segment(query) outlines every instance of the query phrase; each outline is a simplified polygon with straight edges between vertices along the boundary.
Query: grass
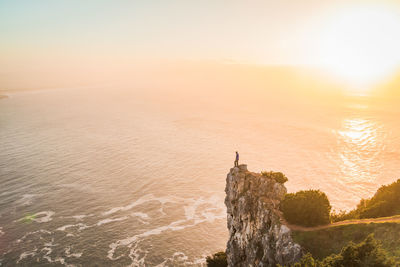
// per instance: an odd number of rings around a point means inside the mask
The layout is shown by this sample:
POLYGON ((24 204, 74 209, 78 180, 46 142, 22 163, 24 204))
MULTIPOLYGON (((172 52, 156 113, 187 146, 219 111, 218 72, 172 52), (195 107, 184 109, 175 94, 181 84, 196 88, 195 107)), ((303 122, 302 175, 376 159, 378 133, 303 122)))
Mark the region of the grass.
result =
POLYGON ((362 241, 372 232, 377 240, 381 241, 383 248, 388 252, 389 256, 394 257, 396 261, 400 261, 400 223, 388 222, 380 223, 359 224, 341 225, 325 229, 306 232, 300 231, 293 231, 292 235, 295 242, 302 246, 306 251, 311 253, 313 257, 320 260, 334 253, 339 253, 344 246, 351 241, 358 243, 362 241))

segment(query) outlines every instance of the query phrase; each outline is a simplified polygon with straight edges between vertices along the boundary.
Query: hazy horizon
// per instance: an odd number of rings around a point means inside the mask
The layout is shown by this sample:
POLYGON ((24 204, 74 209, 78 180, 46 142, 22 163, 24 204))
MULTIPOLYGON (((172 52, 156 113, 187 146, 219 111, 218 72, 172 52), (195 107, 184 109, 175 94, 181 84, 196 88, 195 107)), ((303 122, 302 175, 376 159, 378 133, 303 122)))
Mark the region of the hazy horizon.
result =
POLYGON ((237 1, 207 1, 200 3, 175 0, 163 3, 155 1, 138 2, 118 1, 111 3, 104 1, 42 1, 33 2, 27 1, 0 1, 0 29, 3 33, 0 38, 0 90, 69 86, 84 86, 89 84, 122 80, 132 82, 147 82, 145 78, 155 74, 172 73, 161 69, 177 65, 176 76, 183 70, 182 77, 189 72, 184 65, 201 69, 210 65, 238 64, 257 68, 265 66, 287 66, 293 68, 313 69, 318 80, 319 73, 324 73, 324 77, 336 83, 352 88, 381 86, 400 74, 400 51, 400 4, 395 1, 343 1, 327 2, 311 0, 299 2, 287 1, 255 1, 250 4, 237 1))

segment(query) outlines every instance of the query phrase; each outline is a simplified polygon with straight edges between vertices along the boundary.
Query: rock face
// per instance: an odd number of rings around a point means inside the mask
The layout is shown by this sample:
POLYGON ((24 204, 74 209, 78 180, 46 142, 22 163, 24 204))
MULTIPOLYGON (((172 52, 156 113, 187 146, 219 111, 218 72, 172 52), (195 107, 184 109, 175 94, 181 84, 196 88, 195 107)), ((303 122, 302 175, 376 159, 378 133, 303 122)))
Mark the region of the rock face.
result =
POLYGON ((275 266, 279 264, 283 266, 292 264, 300 260, 302 256, 302 250, 300 246, 292 241, 290 229, 280 222, 280 213, 278 209, 279 204, 286 193, 286 189, 284 185, 277 183, 274 179, 262 176, 261 174, 249 172, 246 165, 240 165, 231 169, 227 176, 225 193, 226 192, 225 204, 227 208, 227 224, 230 236, 227 246, 226 254, 229 266, 275 266))

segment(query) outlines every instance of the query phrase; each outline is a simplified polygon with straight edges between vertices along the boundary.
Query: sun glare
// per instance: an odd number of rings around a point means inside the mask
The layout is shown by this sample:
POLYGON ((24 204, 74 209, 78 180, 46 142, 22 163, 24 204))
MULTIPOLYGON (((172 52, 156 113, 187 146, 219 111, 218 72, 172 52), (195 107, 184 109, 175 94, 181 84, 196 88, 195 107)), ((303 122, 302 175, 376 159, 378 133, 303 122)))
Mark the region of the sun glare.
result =
POLYGON ((400 60, 400 14, 388 6, 366 6, 349 8, 335 14, 329 19, 327 25, 323 25, 323 29, 318 47, 318 60, 321 65, 335 75, 344 79, 352 85, 365 90, 369 86, 382 80, 394 72, 398 67, 400 60))

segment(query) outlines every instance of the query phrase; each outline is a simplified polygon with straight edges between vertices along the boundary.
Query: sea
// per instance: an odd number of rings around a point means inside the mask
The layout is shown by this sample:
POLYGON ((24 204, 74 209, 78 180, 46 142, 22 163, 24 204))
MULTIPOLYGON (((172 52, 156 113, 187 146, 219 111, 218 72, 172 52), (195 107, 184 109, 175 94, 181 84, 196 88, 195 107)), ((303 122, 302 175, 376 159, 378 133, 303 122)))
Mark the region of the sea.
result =
POLYGON ((240 153, 240 164, 247 164, 249 170, 256 172, 273 170, 283 172, 290 180, 285 184, 289 192, 308 189, 318 189, 326 193, 335 211, 353 209, 361 199, 371 197, 381 185, 391 183, 400 178, 400 108, 395 102, 387 103, 364 94, 354 94, 338 99, 308 97, 298 98, 274 91, 252 97, 252 92, 207 91, 163 90, 158 91, 108 85, 8 92, 8 98, 0 99, 0 266, 205 266, 205 256, 225 250, 228 236, 224 201, 226 176, 234 162, 236 150, 240 153))

